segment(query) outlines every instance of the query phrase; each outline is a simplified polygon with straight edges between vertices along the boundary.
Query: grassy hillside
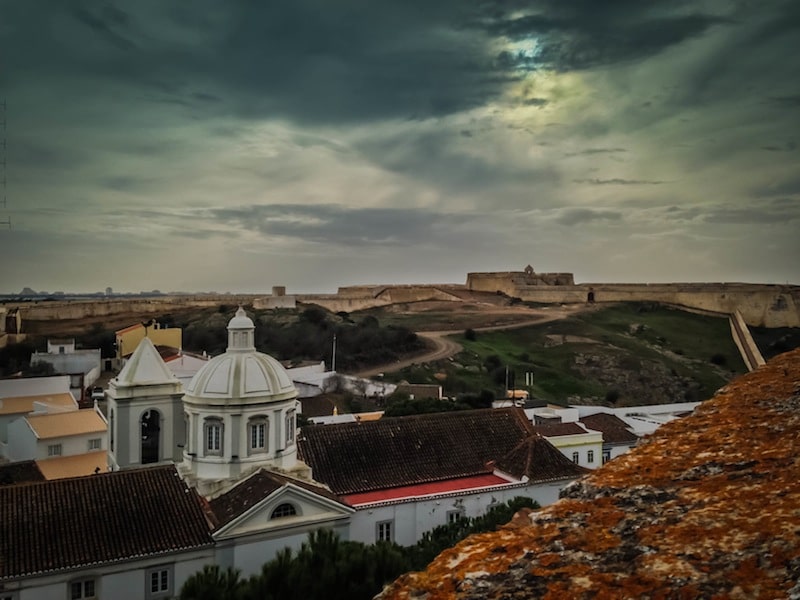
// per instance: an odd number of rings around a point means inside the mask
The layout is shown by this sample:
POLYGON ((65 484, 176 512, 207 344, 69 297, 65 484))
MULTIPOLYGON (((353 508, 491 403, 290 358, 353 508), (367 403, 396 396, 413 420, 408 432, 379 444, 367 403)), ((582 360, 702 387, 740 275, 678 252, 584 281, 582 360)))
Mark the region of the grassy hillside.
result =
POLYGON ((441 381, 450 394, 489 388, 499 394, 504 390, 507 366, 510 387, 525 388, 525 372, 533 373, 534 384, 529 388, 533 397, 558 402, 580 400, 617 406, 702 400, 709 397, 732 377, 745 371, 745 367, 732 340, 727 320, 693 314, 651 304, 621 304, 567 319, 521 329, 480 333, 453 337, 465 347, 461 354, 432 368, 410 369, 398 376, 416 380, 441 381))

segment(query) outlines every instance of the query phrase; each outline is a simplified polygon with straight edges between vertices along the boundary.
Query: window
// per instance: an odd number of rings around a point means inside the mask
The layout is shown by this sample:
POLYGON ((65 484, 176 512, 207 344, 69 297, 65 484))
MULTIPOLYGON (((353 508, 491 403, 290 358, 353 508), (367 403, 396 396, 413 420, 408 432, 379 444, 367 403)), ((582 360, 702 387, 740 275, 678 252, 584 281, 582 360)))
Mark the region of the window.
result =
POLYGON ((297 512, 294 506, 288 503, 284 503, 275 508, 272 513, 270 519, 278 519, 286 517, 295 516, 297 512))
POLYGON ((146 572, 146 598, 163 598, 171 596, 172 584, 172 565, 161 566, 151 569, 146 572))
POLYGON ((48 457, 57 456, 62 456, 62 444, 53 444, 48 446, 48 457))
POLYGON ((70 594, 69 596, 70 600, 78 600, 93 599, 97 598, 96 592, 95 579, 85 579, 82 580, 70 582, 69 586, 70 594))
POLYGON ((287 413, 286 420, 286 445, 292 444, 294 442, 295 430, 295 411, 293 410, 287 413))
POLYGON ((111 410, 110 408, 109 427, 110 445, 110 449, 113 453, 114 449, 114 440, 115 438, 114 433, 115 429, 114 418, 114 412, 113 407, 111 410))
POLYGON ((393 521, 385 521, 376 523, 376 541, 393 541, 393 521))
POLYGON ((211 419, 207 419, 204 426, 205 428, 205 445, 206 455, 222 455, 223 433, 223 424, 221 420, 213 418, 211 419))
POLYGON ((251 453, 258 452, 265 452, 267 449, 267 419, 264 417, 253 417, 249 423, 249 448, 251 453))
POLYGON ((101 449, 101 438, 93 438, 95 439, 90 439, 89 442, 88 448, 91 452, 93 450, 97 450, 101 449))
POLYGON ((594 461, 594 451, 592 450, 588 450, 587 453, 587 463, 593 463, 594 461))
POLYGON ((602 463, 604 464, 609 461, 611 460, 610 450, 603 450, 602 455, 602 463))
POLYGON ((572 462, 576 464, 580 463, 579 462, 579 451, 578 453, 577 451, 572 453, 572 462))
POLYGON ((464 518, 464 514, 463 510, 455 510, 447 512, 447 523, 450 524, 454 523, 463 518, 464 518))

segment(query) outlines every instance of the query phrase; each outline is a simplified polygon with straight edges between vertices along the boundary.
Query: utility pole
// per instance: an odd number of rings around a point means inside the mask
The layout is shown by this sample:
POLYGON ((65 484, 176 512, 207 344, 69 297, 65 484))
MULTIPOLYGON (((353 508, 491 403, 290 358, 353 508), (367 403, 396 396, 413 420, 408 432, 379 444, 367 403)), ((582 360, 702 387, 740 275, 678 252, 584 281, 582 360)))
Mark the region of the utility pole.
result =
POLYGON ((336 371, 336 343, 337 339, 336 337, 336 333, 333 334, 332 352, 331 371, 334 372, 336 371))

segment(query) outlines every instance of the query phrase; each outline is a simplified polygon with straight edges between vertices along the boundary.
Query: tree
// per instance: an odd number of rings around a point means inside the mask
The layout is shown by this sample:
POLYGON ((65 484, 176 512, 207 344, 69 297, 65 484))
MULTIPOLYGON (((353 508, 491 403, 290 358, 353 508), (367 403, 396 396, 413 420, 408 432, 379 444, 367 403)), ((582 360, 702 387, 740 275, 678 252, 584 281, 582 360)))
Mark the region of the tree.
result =
POLYGON ((477 337, 475 330, 471 328, 467 328, 464 333, 464 338, 469 341, 475 341, 477 337))
POLYGON ((180 600, 239 600, 244 590, 244 583, 240 578, 240 570, 229 568, 223 571, 218 565, 205 565, 203 570, 187 579, 180 591, 180 600))

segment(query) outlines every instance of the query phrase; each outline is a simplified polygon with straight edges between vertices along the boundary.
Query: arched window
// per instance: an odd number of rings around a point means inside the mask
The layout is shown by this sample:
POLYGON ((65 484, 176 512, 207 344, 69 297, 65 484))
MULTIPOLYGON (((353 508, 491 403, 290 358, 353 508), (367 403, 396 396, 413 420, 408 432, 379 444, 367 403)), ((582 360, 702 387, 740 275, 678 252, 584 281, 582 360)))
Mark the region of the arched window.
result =
POLYGON ((250 453, 267 452, 269 447, 268 432, 268 420, 266 416, 260 415, 251 418, 248 423, 248 448, 250 453))
POLYGON ((273 511, 271 515, 270 519, 278 519, 297 515, 297 512, 293 504, 287 503, 283 503, 276 507, 273 511))
POLYGON ((204 443, 205 455, 222 455, 224 427, 221 419, 216 417, 210 417, 205 420, 204 425, 204 443))
POLYGON ((140 425, 141 431, 141 464, 149 464, 161 461, 160 448, 160 436, 162 417, 160 412, 155 409, 148 409, 142 413, 140 425))

